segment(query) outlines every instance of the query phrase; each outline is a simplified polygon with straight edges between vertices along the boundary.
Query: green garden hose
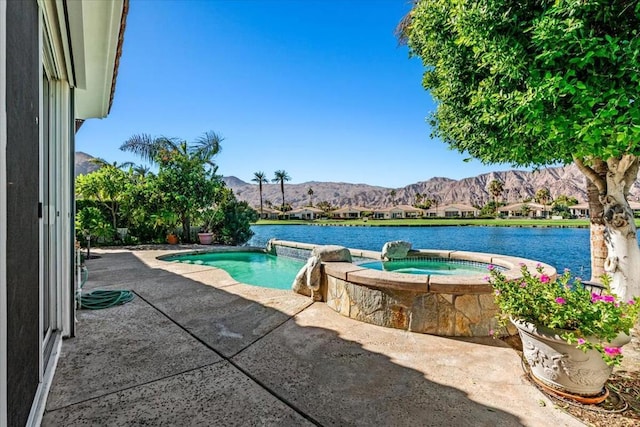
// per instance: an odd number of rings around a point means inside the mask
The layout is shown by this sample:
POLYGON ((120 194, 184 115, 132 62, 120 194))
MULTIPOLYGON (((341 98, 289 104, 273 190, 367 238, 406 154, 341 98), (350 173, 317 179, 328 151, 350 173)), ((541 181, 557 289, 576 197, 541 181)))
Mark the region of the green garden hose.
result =
POLYGON ((134 296, 133 292, 128 290, 95 290, 87 293, 80 293, 77 298, 77 300, 81 309, 90 309, 92 310, 103 309, 126 303, 133 300, 134 296))
POLYGON ((80 272, 80 282, 77 295, 76 293, 76 300, 80 309, 88 309, 93 310, 109 308, 114 306, 123 304, 131 301, 134 297, 133 292, 128 290, 95 290, 85 293, 82 292, 82 288, 88 279, 88 269, 83 265, 80 272))

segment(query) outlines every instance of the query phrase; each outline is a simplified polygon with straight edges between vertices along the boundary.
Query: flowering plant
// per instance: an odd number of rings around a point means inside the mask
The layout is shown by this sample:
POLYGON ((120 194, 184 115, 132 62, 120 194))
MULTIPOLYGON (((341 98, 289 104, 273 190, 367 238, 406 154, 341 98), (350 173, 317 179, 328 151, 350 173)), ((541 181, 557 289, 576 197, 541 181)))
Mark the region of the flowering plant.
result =
POLYGON ((582 284, 579 278, 572 279, 569 270, 565 270, 563 274, 554 279, 543 273, 543 266, 537 265, 537 274, 532 274, 525 265, 521 264, 522 277, 514 280, 509 280, 496 268, 489 266, 490 274, 488 279, 495 291, 495 300, 499 310, 497 317, 501 326, 505 326, 511 318, 564 331, 559 335, 570 344, 575 344, 584 351, 594 349, 601 353, 604 361, 609 365, 619 365, 622 359, 621 349, 610 343, 621 333, 629 335, 630 329, 634 326, 640 313, 640 298, 637 297, 626 302, 618 301, 617 297, 610 292, 608 275, 603 276, 605 291, 602 295, 590 292, 582 284))

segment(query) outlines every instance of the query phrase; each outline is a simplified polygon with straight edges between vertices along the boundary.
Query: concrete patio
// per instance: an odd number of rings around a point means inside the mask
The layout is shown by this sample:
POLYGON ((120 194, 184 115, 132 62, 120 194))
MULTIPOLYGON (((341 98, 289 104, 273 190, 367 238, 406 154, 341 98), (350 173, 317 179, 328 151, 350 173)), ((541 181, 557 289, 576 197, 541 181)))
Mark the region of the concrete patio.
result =
POLYGON ((121 306, 97 311, 79 310, 76 337, 65 340, 49 396, 42 426, 106 425, 195 425, 220 426, 271 425, 293 426, 313 425, 332 426, 583 426, 581 422, 558 409, 524 377, 518 353, 493 338, 451 339, 379 327, 345 318, 320 303, 292 292, 239 284, 223 271, 196 265, 169 263, 155 259, 169 250, 95 250, 102 258, 86 261, 90 272, 85 289, 133 289, 136 299, 121 306))

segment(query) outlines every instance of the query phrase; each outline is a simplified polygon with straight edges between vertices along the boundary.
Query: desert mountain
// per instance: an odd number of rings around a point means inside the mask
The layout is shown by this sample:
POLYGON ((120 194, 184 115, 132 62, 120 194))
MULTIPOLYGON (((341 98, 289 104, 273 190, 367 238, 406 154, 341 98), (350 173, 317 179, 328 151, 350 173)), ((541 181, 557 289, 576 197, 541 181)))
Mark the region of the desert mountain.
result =
POLYGON ((95 158, 87 153, 81 152, 75 152, 75 176, 83 174, 87 174, 99 169, 100 166, 90 161, 95 158))
MULTIPOLYGON (((436 198, 440 204, 461 203, 472 205, 483 205, 492 198, 487 189, 490 182, 495 179, 504 182, 503 202, 510 203, 533 197, 539 188, 548 188, 553 199, 562 194, 576 198, 581 202, 586 201, 586 187, 585 178, 574 164, 563 167, 554 167, 533 171, 513 170, 489 173, 458 180, 441 177, 436 177, 400 188, 388 188, 363 184, 356 184, 340 182, 320 182, 314 181, 297 184, 285 184, 285 202, 295 207, 306 206, 311 202, 315 205, 321 201, 328 201, 333 207, 360 206, 379 208, 402 204, 415 204, 417 194, 427 198, 436 198), (308 195, 309 189, 313 190, 313 196, 308 195)), ((248 183, 234 176, 223 178, 228 187, 232 189, 239 200, 247 201, 251 206, 259 206, 259 195, 258 184, 248 183)), ((82 152, 75 153, 76 176, 95 170, 99 167, 89 161, 94 157, 82 152)), ((276 206, 280 205, 282 197, 279 183, 263 184, 263 200, 276 206)), ((640 184, 637 180, 631 189, 629 200, 640 201, 640 184)))
MULTIPOLYGON (((440 204, 459 203, 481 206, 493 198, 488 191, 489 183, 496 178, 504 183, 502 202, 513 203, 534 197, 536 191, 542 188, 549 188, 552 198, 562 195, 574 197, 581 202, 586 202, 586 179, 574 164, 563 167, 554 167, 533 171, 512 170, 499 172, 493 172, 459 180, 437 177, 400 188, 387 188, 367 185, 336 182, 308 182, 300 184, 285 184, 285 201, 295 207, 308 205, 310 201, 309 188, 313 190, 312 200, 314 205, 321 201, 326 201, 335 207, 360 206, 379 208, 402 204, 415 204, 417 193, 427 198, 437 199, 440 204)), ((254 183, 247 183, 235 177, 225 177, 224 180, 240 200, 244 200, 253 206, 259 206, 259 194, 258 185, 254 183)), ((276 207, 281 204, 282 195, 278 183, 263 184, 263 200, 272 202, 276 207)), ((637 200, 640 196, 640 184, 637 180, 631 190, 629 200, 637 200)))

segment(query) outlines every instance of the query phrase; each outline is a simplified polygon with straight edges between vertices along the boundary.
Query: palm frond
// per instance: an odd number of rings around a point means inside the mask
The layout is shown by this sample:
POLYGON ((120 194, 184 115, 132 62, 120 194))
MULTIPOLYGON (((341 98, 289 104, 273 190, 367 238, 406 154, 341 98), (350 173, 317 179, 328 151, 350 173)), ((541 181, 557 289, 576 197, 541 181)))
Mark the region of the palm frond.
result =
POLYGON ((192 152, 201 159, 211 165, 214 163, 210 160, 221 152, 222 148, 221 144, 224 139, 225 138, 213 131, 209 131, 193 142, 192 152))
POLYGON ((164 149, 178 149, 179 143, 175 138, 160 137, 156 138, 151 137, 149 134, 135 134, 123 143, 120 147, 121 150, 131 152, 139 156, 144 160, 151 163, 154 163, 158 154, 164 149))

